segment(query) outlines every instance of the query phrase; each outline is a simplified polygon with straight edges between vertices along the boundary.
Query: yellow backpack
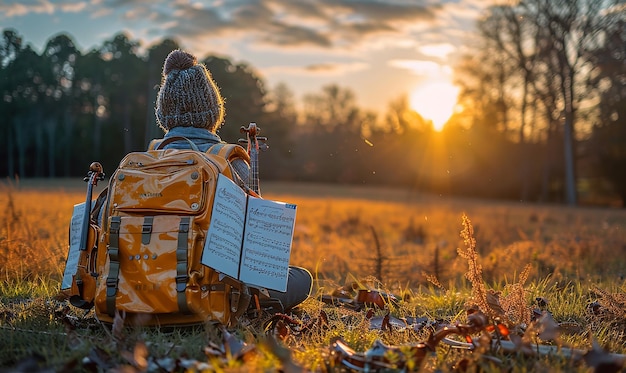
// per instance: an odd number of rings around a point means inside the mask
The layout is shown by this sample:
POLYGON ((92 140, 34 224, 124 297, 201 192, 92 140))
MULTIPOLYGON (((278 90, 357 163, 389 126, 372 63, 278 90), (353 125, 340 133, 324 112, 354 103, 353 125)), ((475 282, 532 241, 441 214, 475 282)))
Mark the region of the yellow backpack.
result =
POLYGON ((183 138, 174 138, 159 142, 152 141, 149 151, 131 153, 124 157, 110 179, 102 219, 101 232, 96 229, 90 231, 99 235, 97 246, 95 293, 92 299, 84 290, 82 297, 87 304, 93 302, 97 319, 111 324, 119 311, 128 324, 153 325, 180 325, 197 324, 211 319, 227 325, 236 321, 247 309, 250 299, 250 293, 244 283, 218 273, 200 262, 206 234, 209 226, 217 180, 220 173, 230 178, 243 187, 243 182, 237 178, 228 160, 237 157, 249 160, 247 152, 239 145, 218 143, 205 153, 201 152, 192 144, 192 150, 152 150, 183 138))

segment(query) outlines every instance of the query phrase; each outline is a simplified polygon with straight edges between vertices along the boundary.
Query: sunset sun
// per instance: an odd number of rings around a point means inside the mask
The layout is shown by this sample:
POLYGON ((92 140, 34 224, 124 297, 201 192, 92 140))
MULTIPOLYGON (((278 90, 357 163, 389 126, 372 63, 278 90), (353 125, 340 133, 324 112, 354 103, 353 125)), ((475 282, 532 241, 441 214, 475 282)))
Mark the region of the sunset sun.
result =
POLYGON ((418 87, 410 94, 409 101, 410 107, 427 120, 432 120, 434 129, 440 132, 447 121, 453 113, 457 100, 458 88, 448 82, 428 82, 418 87))

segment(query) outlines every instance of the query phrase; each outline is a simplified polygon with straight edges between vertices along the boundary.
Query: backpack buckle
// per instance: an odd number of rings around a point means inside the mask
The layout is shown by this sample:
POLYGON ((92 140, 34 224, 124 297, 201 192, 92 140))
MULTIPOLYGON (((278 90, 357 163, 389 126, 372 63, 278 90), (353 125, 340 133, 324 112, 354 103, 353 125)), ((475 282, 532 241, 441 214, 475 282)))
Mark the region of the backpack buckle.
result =
POLYGON ((107 285, 106 293, 107 297, 111 297, 115 295, 117 291, 118 279, 116 278, 110 278, 110 277, 106 279, 106 287, 107 285))
MULTIPOLYGON (((112 219, 109 230, 111 232, 109 233, 114 235, 119 234, 121 222, 119 219, 115 219, 115 220, 112 219)), ((116 218, 115 216, 114 218, 116 218)))
POLYGON ((241 294, 239 290, 235 288, 231 288, 230 295, 231 301, 230 299, 230 304, 231 312, 236 312, 237 310, 241 294))
POLYGON ((181 292, 185 291, 187 284, 188 276, 186 275, 179 275, 175 277, 176 283, 176 288, 177 292, 181 292))
POLYGON ((119 250, 118 248, 109 246, 108 250, 108 254, 110 258, 110 260, 115 261, 119 261, 119 250))
POLYGON ((147 246, 150 242, 151 235, 152 231, 152 227, 154 218, 153 216, 148 216, 144 218, 144 221, 142 227, 142 244, 147 246))

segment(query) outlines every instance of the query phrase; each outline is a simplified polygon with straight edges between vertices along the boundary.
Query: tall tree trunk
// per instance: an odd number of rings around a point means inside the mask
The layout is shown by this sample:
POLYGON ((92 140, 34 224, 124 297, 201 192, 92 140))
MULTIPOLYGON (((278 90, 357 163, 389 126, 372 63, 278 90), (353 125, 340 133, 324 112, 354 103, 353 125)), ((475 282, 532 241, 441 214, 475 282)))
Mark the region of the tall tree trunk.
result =
POLYGON ((524 77, 525 77, 523 87, 521 111, 519 140, 520 146, 520 159, 521 163, 520 167, 521 177, 521 188, 520 199, 525 202, 529 198, 530 180, 530 160, 528 157, 527 146, 525 142, 526 115, 528 96, 528 88, 529 84, 528 73, 526 70, 524 77))
POLYGON ((132 148, 131 115, 131 104, 127 97, 124 101, 124 111, 123 128, 124 134, 123 132, 124 150, 125 154, 131 153, 132 148))
POLYGON ((7 150, 7 164, 8 176, 11 178, 15 177, 15 170, 14 147, 14 131, 12 131, 12 127, 8 125, 7 130, 7 137, 8 141, 7 150))
POLYGON ((550 183, 552 167, 552 154, 553 130, 553 125, 554 124, 550 123, 547 130, 546 139, 546 144, 544 148, 543 165, 540 200, 541 202, 545 202, 549 201, 550 195, 550 183))
POLYGON ((64 176, 67 177, 71 176, 71 160, 72 148, 76 145, 72 142, 76 139, 73 138, 73 129, 74 119, 70 109, 70 105, 69 105, 64 114, 65 145, 64 147, 63 158, 64 176))
POLYGON ((574 133, 572 115, 570 114, 565 114, 564 133, 564 151, 565 173, 565 195, 566 203, 571 206, 575 206, 577 203, 576 182, 575 169, 574 146, 574 133))
POLYGON ((26 135, 25 127, 27 124, 22 115, 17 115, 14 119, 15 138, 17 147, 18 159, 18 174, 20 178, 24 178, 26 175, 25 167, 26 161, 26 155, 27 141, 28 137, 26 135))
MULTIPOLYGON (((147 146, 152 139, 160 137, 161 132, 159 127, 157 126, 156 121, 154 106, 156 102, 157 92, 156 88, 159 83, 156 79, 152 78, 152 74, 150 74, 150 77, 148 77, 148 84, 146 98, 147 96, 147 102, 145 131, 144 142, 144 148, 147 148, 147 146)), ((149 62, 148 71, 150 73, 155 69, 153 65, 155 64, 154 60, 150 58, 149 62)))
POLYGON ((94 158, 94 160, 100 160, 102 156, 102 119, 95 114, 94 122, 93 133, 93 148, 92 155, 94 158))
POLYGON ((573 207, 577 204, 576 181, 576 174, 575 169, 576 165, 575 154, 574 150, 575 146, 574 107, 574 93, 573 89, 574 81, 574 74, 571 68, 567 74, 563 74, 565 78, 562 82, 561 87, 564 100, 564 154, 565 178, 564 183, 566 204, 573 207))
POLYGON ((53 118, 47 118, 45 126, 47 130, 48 136, 48 174, 50 178, 54 178, 56 176, 55 163, 56 141, 56 120, 53 118))
POLYGON ((102 118, 98 111, 99 107, 98 99, 99 95, 96 91, 93 104, 94 109, 93 122, 94 123, 92 132, 93 138, 93 144, 92 155, 94 160, 99 161, 101 157, 102 129, 102 118))
POLYGON ((35 144, 35 177, 41 177, 45 176, 44 173, 44 160, 45 156, 44 154, 45 150, 43 142, 43 123, 40 121, 36 124, 34 136, 35 144))

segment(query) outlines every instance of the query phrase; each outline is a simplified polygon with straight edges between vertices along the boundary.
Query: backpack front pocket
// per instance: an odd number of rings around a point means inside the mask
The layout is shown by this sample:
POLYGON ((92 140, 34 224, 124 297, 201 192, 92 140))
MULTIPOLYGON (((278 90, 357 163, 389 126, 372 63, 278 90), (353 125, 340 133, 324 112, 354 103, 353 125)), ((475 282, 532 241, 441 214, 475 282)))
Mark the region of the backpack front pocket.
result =
POLYGON ((109 257, 108 276, 104 279, 107 287, 107 309, 114 296, 114 308, 135 313, 159 313, 188 312, 185 294, 188 277, 188 247, 193 242, 192 231, 193 217, 169 215, 140 217, 132 216, 114 216, 109 219, 109 257))

